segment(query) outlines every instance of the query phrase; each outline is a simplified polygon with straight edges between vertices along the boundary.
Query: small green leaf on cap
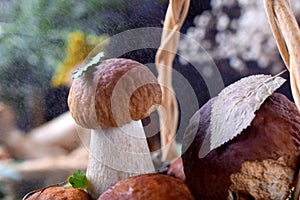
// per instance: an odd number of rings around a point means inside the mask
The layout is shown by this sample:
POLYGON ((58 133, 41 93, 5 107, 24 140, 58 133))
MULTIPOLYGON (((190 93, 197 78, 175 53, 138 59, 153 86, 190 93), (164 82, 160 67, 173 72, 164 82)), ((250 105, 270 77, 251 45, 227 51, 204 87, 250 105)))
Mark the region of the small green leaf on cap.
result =
POLYGON ((85 189, 87 184, 87 181, 85 173, 80 170, 78 170, 74 172, 72 176, 70 176, 68 180, 70 184, 71 184, 73 188, 76 188, 85 189))
POLYGON ((91 58, 88 58, 86 62, 85 62, 83 66, 82 66, 76 70, 72 72, 73 76, 71 77, 74 79, 79 77, 80 76, 91 67, 96 65, 100 63, 101 58, 105 57, 104 56, 104 52, 101 52, 99 53, 95 56, 91 58))

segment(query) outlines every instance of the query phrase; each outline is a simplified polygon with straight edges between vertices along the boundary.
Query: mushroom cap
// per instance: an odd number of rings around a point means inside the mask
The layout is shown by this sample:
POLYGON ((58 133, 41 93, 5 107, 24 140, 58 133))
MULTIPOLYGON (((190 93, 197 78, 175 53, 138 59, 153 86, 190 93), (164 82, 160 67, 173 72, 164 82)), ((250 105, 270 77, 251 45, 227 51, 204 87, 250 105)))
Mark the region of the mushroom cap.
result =
POLYGON ((53 199, 60 200, 66 199, 71 200, 89 200, 91 199, 89 195, 84 191, 80 189, 76 189, 71 187, 51 187, 47 188, 35 193, 27 198, 25 199, 28 200, 55 200, 53 199))
POLYGON ((161 103, 162 94, 160 86, 152 72, 145 66, 138 62, 129 59, 119 58, 115 58, 102 61, 98 65, 91 69, 89 69, 82 75, 74 80, 71 87, 68 99, 68 103, 71 113, 77 124, 78 124, 86 128, 93 129, 115 127, 120 127, 128 123, 133 120, 139 120, 149 115, 153 108, 155 106, 161 103))
POLYGON ((142 199, 153 200, 161 199, 168 200, 178 199, 185 200, 192 200, 194 199, 190 192, 188 188, 182 180, 167 175, 159 174, 144 174, 122 180, 118 182, 112 186, 99 197, 98 200, 138 200, 142 199))
POLYGON ((210 121, 211 107, 214 100, 213 98, 201 108, 192 118, 184 136, 183 151, 185 150, 184 154, 182 155, 186 182, 190 189, 196 199, 286 199, 290 190, 295 183, 296 175, 300 160, 300 114, 295 105, 284 96, 280 94, 274 94, 269 96, 257 112, 255 117, 250 126, 244 130, 238 136, 221 146, 213 150, 205 158, 199 158, 199 151, 206 135, 210 121), (196 135, 192 136, 196 130, 196 135))

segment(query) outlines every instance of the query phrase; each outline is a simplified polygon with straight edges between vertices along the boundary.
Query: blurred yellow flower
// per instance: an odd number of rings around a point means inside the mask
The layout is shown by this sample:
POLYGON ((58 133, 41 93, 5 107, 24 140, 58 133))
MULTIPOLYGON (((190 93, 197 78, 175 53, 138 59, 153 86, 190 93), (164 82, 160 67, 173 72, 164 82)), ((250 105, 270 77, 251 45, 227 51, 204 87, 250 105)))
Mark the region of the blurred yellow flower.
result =
POLYGON ((97 46, 97 50, 101 51, 102 50, 104 49, 106 43, 99 48, 97 45, 108 39, 108 35, 99 35, 101 36, 93 35, 88 35, 85 37, 84 33, 80 31, 75 31, 71 33, 70 33, 67 40, 66 55, 64 60, 58 64, 54 76, 53 76, 51 81, 51 85, 55 87, 60 86, 67 85, 70 80, 71 74, 71 72, 77 67, 75 66, 80 66, 80 65, 92 50, 97 46))

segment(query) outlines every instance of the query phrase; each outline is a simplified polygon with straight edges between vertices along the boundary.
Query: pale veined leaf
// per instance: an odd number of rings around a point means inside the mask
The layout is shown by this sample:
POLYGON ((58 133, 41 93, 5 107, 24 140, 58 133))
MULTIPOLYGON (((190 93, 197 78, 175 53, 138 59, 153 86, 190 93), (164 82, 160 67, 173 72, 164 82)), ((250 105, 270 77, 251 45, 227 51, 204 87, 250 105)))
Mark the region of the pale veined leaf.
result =
POLYGON ((100 63, 101 58, 105 57, 104 56, 104 52, 101 52, 99 53, 95 56, 91 58, 88 59, 83 65, 72 73, 73 74, 72 78, 74 79, 80 76, 91 67, 96 65, 100 63))
POLYGON ((215 99, 212 105, 211 112, 210 125, 208 129, 208 132, 199 153, 199 157, 204 157, 211 151, 219 147, 225 143, 231 140, 249 126, 255 117, 255 113, 267 98, 287 80, 278 76, 273 77, 270 75, 254 75, 242 79, 234 83, 223 89, 215 99))

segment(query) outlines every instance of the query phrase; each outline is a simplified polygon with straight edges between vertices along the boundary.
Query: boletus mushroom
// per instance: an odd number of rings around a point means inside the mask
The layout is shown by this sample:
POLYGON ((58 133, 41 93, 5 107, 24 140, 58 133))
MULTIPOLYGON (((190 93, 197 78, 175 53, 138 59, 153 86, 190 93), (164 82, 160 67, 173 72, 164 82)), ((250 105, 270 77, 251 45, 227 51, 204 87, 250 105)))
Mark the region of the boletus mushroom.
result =
POLYGON ((234 138, 221 146, 211 151, 204 157, 199 157, 199 151, 206 136, 209 128, 212 105, 216 98, 213 98, 209 101, 193 116, 185 133, 185 141, 192 140, 190 146, 185 146, 186 150, 182 156, 187 185, 196 199, 286 199, 295 183, 297 169, 299 168, 300 158, 300 114, 295 105, 282 94, 274 93, 266 99, 257 112, 254 119, 249 126, 234 138), (193 131, 197 133, 194 138, 190 137, 193 131))
POLYGON ((168 175, 160 174, 145 174, 125 179, 118 182, 112 186, 100 196, 98 200, 139 200, 143 199, 152 200, 156 200, 160 199, 167 200, 172 200, 176 199, 185 200, 192 200, 194 199, 185 183, 181 180, 168 175))
POLYGON ((76 189, 71 187, 62 187, 59 186, 55 187, 51 187, 43 189, 33 194, 27 198, 25 199, 28 200, 61 200, 65 199, 70 200, 89 200, 91 199, 89 195, 84 191, 80 189, 76 189))
POLYGON ((153 172, 155 171, 147 144, 146 137, 140 119, 147 117, 155 107, 161 103, 161 90, 156 78, 148 68, 140 63, 129 59, 119 58, 112 58, 97 63, 93 68, 89 68, 80 76, 74 79, 68 99, 68 103, 71 113, 77 124, 85 128, 92 129, 90 141, 89 158, 87 169, 88 190, 91 195, 95 199, 111 185, 122 179, 135 175, 153 172))

